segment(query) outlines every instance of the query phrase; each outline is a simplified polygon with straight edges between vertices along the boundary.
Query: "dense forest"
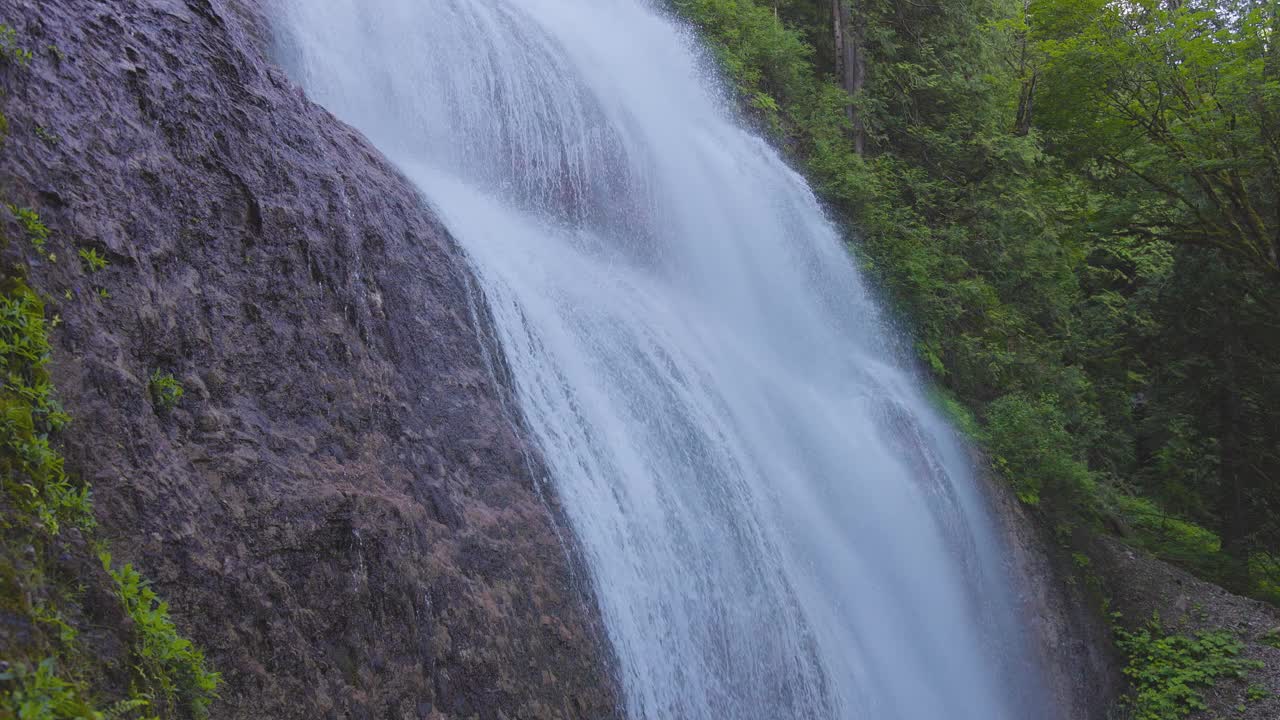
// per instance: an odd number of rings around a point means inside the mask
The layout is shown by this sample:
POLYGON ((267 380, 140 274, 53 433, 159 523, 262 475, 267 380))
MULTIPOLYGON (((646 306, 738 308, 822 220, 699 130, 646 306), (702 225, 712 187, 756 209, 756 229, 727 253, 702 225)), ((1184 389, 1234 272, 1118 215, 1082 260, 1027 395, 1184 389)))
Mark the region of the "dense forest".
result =
POLYGON ((1280 29, 1276 3, 1253 0, 676 0, 679 11, 708 37, 754 120, 769 130, 849 229, 851 246, 913 333, 914 350, 939 386, 939 400, 982 444, 1023 501, 1039 508, 1062 532, 1107 530, 1238 592, 1280 601, 1280 407, 1280 52, 1273 41, 1280 29))

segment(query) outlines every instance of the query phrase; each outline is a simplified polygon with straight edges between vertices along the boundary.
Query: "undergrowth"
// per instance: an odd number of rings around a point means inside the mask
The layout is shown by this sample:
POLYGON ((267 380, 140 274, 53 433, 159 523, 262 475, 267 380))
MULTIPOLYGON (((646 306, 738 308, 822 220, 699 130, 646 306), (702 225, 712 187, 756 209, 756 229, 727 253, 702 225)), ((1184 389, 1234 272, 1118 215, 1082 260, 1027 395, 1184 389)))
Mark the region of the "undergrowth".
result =
MULTIPOLYGON (((1228 679, 1243 680, 1249 672, 1262 667, 1260 662, 1239 657, 1244 644, 1227 630, 1200 631, 1191 635, 1166 633, 1157 616, 1135 632, 1117 629, 1117 645, 1130 658, 1124 672, 1133 685, 1134 694, 1130 701, 1134 720, 1178 720, 1196 711, 1208 709, 1202 693, 1220 681, 1228 679)), ((1248 695, 1252 699, 1260 699, 1256 691, 1248 695)))
POLYGON ((90 274, 94 274, 104 269, 110 264, 104 255, 93 248, 80 248, 77 255, 81 258, 85 271, 90 274))
MULTIPOLYGON (((93 650, 82 644, 79 630, 69 618, 80 616, 76 592, 54 586, 46 559, 55 546, 65 554, 68 544, 59 542, 72 528, 87 538, 95 527, 88 486, 67 476, 62 456, 49 439, 70 421, 56 399, 47 368, 50 352, 43 303, 21 278, 10 277, 0 284, 0 376, 6 379, 0 390, 0 472, 3 478, 4 583, 4 606, 23 615, 39 636, 23 660, 9 655, 10 668, 0 675, 0 716, 22 720, 74 718, 207 717, 209 704, 215 697, 220 676, 207 668, 203 654, 178 632, 164 603, 131 565, 112 569, 110 555, 102 551, 100 564, 114 584, 117 596, 129 620, 131 683, 130 688, 94 688, 93 650), (99 696, 125 696, 96 710, 99 696)), ((94 582, 93 577, 81 577, 77 583, 94 582)))
MULTIPOLYGON (((0 720, 157 720, 161 718, 207 718, 209 705, 215 699, 220 676, 208 668, 203 655, 174 625, 169 608, 131 564, 114 568, 104 540, 96 537, 90 485, 68 475, 56 438, 72 421, 57 399, 48 365, 52 354, 48 334, 59 318, 47 323, 44 300, 28 283, 25 262, 13 262, 12 251, 46 253, 53 234, 35 209, 4 202, 22 245, 16 245, 0 230, 0 244, 8 258, 0 271, 0 619, 0 720), (88 593, 96 589, 96 597, 115 597, 119 604, 117 611, 88 607, 88 593), (116 636, 123 644, 102 646, 103 632, 116 636), (103 616, 121 620, 117 625, 100 625, 103 616)), ((21 47, 16 30, 0 23, 0 65, 28 66, 34 55, 21 47)), ((106 258, 91 250, 79 252, 86 271, 93 274, 107 267, 106 258)), ((162 396, 176 402, 182 390, 169 375, 162 396)), ((7 117, 0 113, 0 140, 8 130, 7 117)))
POLYGON ((33 57, 33 53, 19 44, 17 30, 5 24, 0 24, 0 62, 11 63, 20 67, 24 67, 30 63, 33 57))
POLYGON ((149 388, 153 401, 158 408, 167 412, 176 407, 184 393, 184 389, 178 380, 171 373, 155 369, 150 377, 149 388))
POLYGON ((166 716, 183 709, 196 718, 207 717, 209 704, 215 695, 221 677, 206 667, 203 653, 190 641, 179 634, 170 617, 168 604, 160 599, 144 578, 129 564, 113 570, 111 555, 104 551, 100 556, 103 567, 115 582, 118 595, 139 636, 139 641, 135 647, 136 671, 140 679, 155 690, 151 703, 154 710, 166 710, 166 716))

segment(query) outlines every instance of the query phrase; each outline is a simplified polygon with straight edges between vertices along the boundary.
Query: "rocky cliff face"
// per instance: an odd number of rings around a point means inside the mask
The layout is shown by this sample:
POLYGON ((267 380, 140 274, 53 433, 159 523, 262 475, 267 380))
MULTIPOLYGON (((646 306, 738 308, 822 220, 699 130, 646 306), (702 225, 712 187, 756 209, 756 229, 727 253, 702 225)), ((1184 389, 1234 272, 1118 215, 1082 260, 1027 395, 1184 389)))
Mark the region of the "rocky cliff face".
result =
POLYGON ((37 59, 4 79, 9 136, 0 155, 0 186, 8 201, 37 209, 51 230, 49 257, 30 263, 31 285, 49 297, 48 314, 61 316, 55 332, 54 376, 74 422, 63 437, 69 470, 93 484, 98 517, 118 556, 136 563, 172 603, 177 624, 205 648, 225 680, 214 718, 612 717, 617 697, 594 611, 562 540, 554 500, 539 492, 540 462, 520 434, 477 334, 473 311, 479 304, 459 251, 413 190, 363 138, 306 99, 266 57, 262 8, 250 0, 0 0, 0 20, 18 30, 37 59), (156 407, 147 380, 156 369, 174 373, 187 392, 172 412, 156 407), (90 275, 75 260, 78 248, 95 248, 112 264, 90 275))
MULTIPOLYGON (((1008 553, 1007 566, 1018 582, 1020 600, 1030 640, 1045 671, 1046 690, 1051 703, 1044 717, 1065 720, 1109 720, 1125 687, 1120 658, 1111 641, 1111 629, 1102 611, 1102 588, 1092 587, 1078 567, 1073 567, 1067 548, 1051 534, 1044 518, 1038 517, 1017 499, 1009 486, 992 471, 979 471, 978 476, 1008 553)), ((988 459, 974 452, 974 467, 989 468, 988 459)))

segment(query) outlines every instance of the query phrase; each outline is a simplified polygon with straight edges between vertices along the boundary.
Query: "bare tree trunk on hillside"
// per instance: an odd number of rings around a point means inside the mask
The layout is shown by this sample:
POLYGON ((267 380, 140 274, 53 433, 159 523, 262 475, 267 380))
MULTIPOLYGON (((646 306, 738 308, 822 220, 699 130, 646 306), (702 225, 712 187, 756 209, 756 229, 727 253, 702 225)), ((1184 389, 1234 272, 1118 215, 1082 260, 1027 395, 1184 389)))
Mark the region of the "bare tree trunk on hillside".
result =
MULTIPOLYGON (((1273 189, 1280 185, 1280 110, 1272 106, 1265 106, 1263 114, 1263 135, 1270 149, 1268 154, 1271 167, 1273 189)), ((1266 55, 1264 59, 1264 79, 1273 82, 1280 81, 1280 4, 1272 3, 1269 9, 1269 35, 1266 55)), ((1280 267, 1280 198, 1276 198, 1272 211, 1272 226, 1270 230, 1270 253, 1273 265, 1280 267)))
POLYGON ((1015 134, 1022 136, 1027 135, 1031 129, 1034 93, 1038 77, 1037 73, 1033 71, 1029 77, 1023 79, 1015 123, 1015 134))
MULTIPOLYGON (((837 73, 843 89, 854 99, 862 92, 866 77, 866 64, 862 18, 854 13, 853 0, 831 0, 832 18, 836 55, 837 73)), ((853 127, 855 151, 861 156, 865 151, 865 127, 855 102, 850 102, 845 109, 853 127)))
POLYGON ((1226 584, 1231 589, 1242 593, 1248 586, 1248 523, 1245 510, 1243 469, 1240 465, 1241 445, 1240 439, 1242 407, 1235 376, 1234 333, 1230 328, 1221 359, 1222 385, 1220 398, 1219 465, 1219 484, 1218 513, 1221 547, 1227 558, 1226 584))
MULTIPOLYGON (((1030 67, 1029 29, 1025 29, 1021 32, 1018 65, 1017 71, 1021 79, 1021 86, 1014 131, 1017 135, 1024 136, 1028 134, 1032 123, 1034 94, 1038 77, 1038 68, 1030 67)), ((1023 1, 1024 24, 1029 23, 1030 17, 1029 7, 1030 0, 1023 1)))

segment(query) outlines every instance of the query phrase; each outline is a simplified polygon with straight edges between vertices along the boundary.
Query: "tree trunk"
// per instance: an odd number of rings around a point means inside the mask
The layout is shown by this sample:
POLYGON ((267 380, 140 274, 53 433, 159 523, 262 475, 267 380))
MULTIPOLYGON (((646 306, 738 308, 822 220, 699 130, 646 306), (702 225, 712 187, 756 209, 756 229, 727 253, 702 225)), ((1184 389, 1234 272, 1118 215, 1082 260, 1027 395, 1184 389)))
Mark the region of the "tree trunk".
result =
MULTIPOLYGON (((1024 136, 1029 133, 1032 122, 1034 94, 1038 78, 1038 70, 1030 68, 1029 27, 1025 27, 1020 34, 1020 42, 1018 66, 1018 72, 1021 79, 1021 86, 1017 114, 1015 121, 1014 130, 1017 135, 1024 136)), ((1024 26, 1029 26, 1030 20, 1030 0, 1023 0, 1023 18, 1024 26)))
POLYGON ((1246 517, 1243 469, 1241 465, 1240 428, 1242 409, 1240 396, 1236 386, 1233 332, 1229 328, 1221 357, 1221 377, 1219 448, 1219 493, 1218 504, 1219 526, 1222 550, 1227 559, 1226 582, 1230 589, 1240 592, 1248 590, 1248 522, 1246 517))
POLYGON ((853 11, 852 0, 831 0, 832 17, 837 69, 842 88, 849 94, 851 101, 845 108, 852 125, 855 150, 861 156, 865 151, 865 128, 860 114, 853 100, 862 92, 866 76, 866 65, 862 18, 853 11))
POLYGON ((1029 78, 1025 78, 1022 83, 1015 123, 1015 134, 1022 136, 1027 135, 1031 129, 1034 93, 1039 74, 1033 71, 1029 78))
MULTIPOLYGON (((1269 24, 1270 36, 1263 70, 1265 80, 1273 82, 1280 81, 1280 3, 1271 3, 1269 10, 1269 24)), ((1263 116, 1264 132, 1272 146, 1272 160, 1273 182, 1280 183, 1280 129, 1280 112, 1274 106, 1264 106, 1263 116)), ((1280 267, 1280 200, 1274 203, 1269 239, 1270 243, 1269 251, 1273 266, 1280 267)), ((1280 190, 1274 186, 1272 190, 1280 190)))

